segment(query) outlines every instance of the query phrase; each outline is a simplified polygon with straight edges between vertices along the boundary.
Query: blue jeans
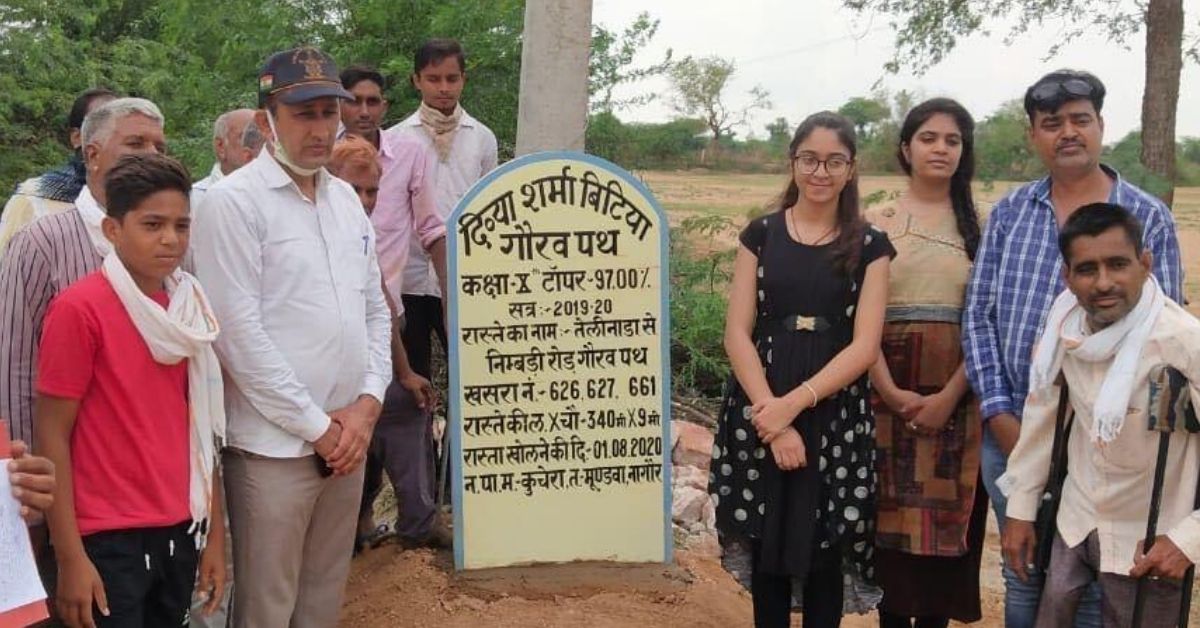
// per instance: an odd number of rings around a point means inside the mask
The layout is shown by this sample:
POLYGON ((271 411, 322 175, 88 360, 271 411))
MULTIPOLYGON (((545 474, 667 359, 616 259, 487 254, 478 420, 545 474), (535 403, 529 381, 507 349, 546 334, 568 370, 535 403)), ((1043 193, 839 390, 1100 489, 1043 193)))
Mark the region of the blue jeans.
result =
MULTIPOLYGON (((1028 581, 1021 581, 1014 571, 1002 564, 1002 575, 1005 582, 1005 628, 1033 628, 1041 589, 1041 573, 1032 574, 1028 581)), ((982 471, 984 484, 991 501, 999 525, 1003 528, 1007 500, 996 486, 996 480, 1006 471, 1007 459, 985 425, 982 452, 982 471)), ((1101 628, 1100 598, 1100 589, 1094 582, 1084 594, 1076 613, 1075 628, 1101 628)))

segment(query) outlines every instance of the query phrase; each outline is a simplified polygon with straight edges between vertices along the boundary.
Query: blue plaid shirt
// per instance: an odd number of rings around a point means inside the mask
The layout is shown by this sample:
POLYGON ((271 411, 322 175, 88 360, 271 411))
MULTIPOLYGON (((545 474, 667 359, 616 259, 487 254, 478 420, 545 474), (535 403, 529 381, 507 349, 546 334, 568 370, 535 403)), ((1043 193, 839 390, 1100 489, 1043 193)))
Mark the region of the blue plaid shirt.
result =
MULTIPOLYGON (((987 222, 967 292, 962 334, 967 376, 981 403, 984 420, 1003 412, 1021 416, 1028 389, 1032 353, 1053 300, 1065 287, 1057 241, 1059 231, 1050 197, 1050 181, 1048 177, 1017 188, 996 204, 987 222)), ((1167 295, 1179 304, 1183 302, 1180 254, 1173 218, 1168 208, 1158 199, 1122 179, 1113 169, 1102 166, 1114 181, 1109 201, 1130 210, 1143 224, 1143 242, 1153 257, 1153 272, 1167 295)))

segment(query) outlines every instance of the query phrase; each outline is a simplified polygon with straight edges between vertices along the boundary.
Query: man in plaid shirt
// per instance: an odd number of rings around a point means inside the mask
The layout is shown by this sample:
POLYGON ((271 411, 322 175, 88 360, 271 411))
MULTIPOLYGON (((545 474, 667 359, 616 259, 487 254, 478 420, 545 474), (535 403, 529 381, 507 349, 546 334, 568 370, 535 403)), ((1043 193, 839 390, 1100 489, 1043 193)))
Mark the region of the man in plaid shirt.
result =
MULTIPOLYGON (((1153 270, 1167 296, 1182 304, 1182 271, 1174 221, 1168 208, 1158 199, 1121 178, 1115 170, 1101 164, 1104 121, 1101 115, 1105 86, 1091 73, 1063 70, 1044 75, 1025 92, 1024 106, 1030 120, 1030 140, 1050 176, 1015 189, 992 209, 975 262, 963 319, 963 339, 968 378, 980 402, 985 427, 982 466, 984 481, 1001 527, 1005 519, 1006 498, 996 489, 996 480, 1004 471, 1020 430, 1020 419, 1028 390, 1031 355, 1052 301, 1065 287, 1057 241, 1059 228, 1077 208, 1095 202, 1109 202, 1128 209, 1143 225, 1143 239, 1153 258, 1153 270)), ((1040 590, 1036 577, 1021 579, 1006 565, 1006 628, 1032 627, 1040 590)), ((1076 626, 1100 626, 1098 596, 1092 593, 1080 608, 1076 626)))

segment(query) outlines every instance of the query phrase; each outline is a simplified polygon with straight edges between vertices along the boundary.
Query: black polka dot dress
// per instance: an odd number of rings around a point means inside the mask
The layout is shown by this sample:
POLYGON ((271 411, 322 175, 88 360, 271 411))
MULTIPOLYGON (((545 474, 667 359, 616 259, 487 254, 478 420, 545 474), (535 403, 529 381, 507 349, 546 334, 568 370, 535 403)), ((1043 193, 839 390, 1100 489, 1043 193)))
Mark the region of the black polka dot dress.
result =
MULTIPOLYGON (((803 581, 818 551, 839 553, 848 591, 873 584, 873 545, 876 491, 874 425, 869 402, 869 385, 865 376, 800 415, 793 424, 805 441, 808 465, 793 471, 780 471, 767 445, 760 442, 752 425, 750 404, 735 379, 731 378, 714 446, 709 488, 717 503, 717 523, 728 565, 742 565, 734 573, 745 585, 749 580, 747 559, 742 555, 752 542, 759 545, 761 559, 754 569, 803 581)), ((850 276, 835 270, 830 245, 810 246, 795 242, 788 233, 784 214, 777 212, 752 221, 741 234, 739 241, 757 256, 757 319, 753 338, 770 387, 777 397, 788 393, 821 369, 852 340, 855 310, 866 266, 879 257, 896 254, 885 233, 870 226, 863 231, 863 247, 855 272, 850 276), (831 327, 820 331, 797 331, 792 316, 822 317, 831 327)))

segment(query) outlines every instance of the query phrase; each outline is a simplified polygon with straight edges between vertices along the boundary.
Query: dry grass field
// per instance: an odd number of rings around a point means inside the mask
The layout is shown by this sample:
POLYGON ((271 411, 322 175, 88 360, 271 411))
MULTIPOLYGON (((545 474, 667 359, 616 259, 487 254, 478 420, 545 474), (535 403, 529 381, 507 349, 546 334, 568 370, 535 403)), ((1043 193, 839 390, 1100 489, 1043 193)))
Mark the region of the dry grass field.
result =
MULTIPOLYGON (((780 175, 676 172, 641 172, 637 175, 649 186, 658 200, 674 220, 689 215, 718 213, 741 219, 770 205, 782 191, 787 179, 780 175)), ((1174 208, 1186 274, 1186 291, 1192 312, 1200 316, 1200 205, 1200 188, 1181 188, 1176 190, 1174 208)), ((860 179, 860 192, 863 199, 897 194, 904 188, 905 178, 893 176, 867 176, 860 179)), ((986 214, 992 205, 1018 184, 1011 182, 976 183, 975 196, 981 211, 986 214)), ((733 242, 733 234, 729 234, 729 243, 733 242)))

